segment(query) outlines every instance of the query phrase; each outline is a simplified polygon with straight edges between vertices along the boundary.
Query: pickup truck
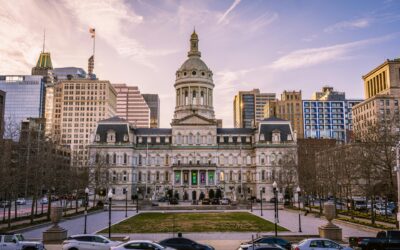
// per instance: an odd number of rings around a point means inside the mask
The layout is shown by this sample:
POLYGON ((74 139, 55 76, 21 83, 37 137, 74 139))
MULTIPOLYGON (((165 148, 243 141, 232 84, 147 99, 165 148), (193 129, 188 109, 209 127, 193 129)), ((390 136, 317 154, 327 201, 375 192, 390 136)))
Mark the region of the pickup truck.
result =
POLYGON ((34 241, 25 241, 23 236, 21 234, 17 234, 5 233, 4 234, 0 233, 0 250, 45 250, 45 248, 42 242, 34 241))
POLYGON ((400 249, 400 231, 396 230, 392 230, 390 231, 382 231, 378 232, 377 237, 351 237, 350 240, 350 246, 354 248, 356 250, 395 250, 400 249))

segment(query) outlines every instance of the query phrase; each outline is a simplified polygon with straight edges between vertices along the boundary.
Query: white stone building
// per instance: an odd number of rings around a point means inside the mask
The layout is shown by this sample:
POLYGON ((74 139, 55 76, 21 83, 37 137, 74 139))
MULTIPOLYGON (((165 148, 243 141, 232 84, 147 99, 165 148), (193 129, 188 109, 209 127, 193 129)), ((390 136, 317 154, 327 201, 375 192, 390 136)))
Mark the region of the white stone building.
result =
MULTIPOLYGON (((290 156, 296 163, 297 159, 296 140, 289 121, 279 119, 274 117, 261 121, 256 129, 242 128, 217 128, 217 122, 214 114, 213 101, 214 92, 213 73, 200 58, 201 54, 198 49, 198 36, 194 31, 191 37, 188 58, 177 71, 175 84, 176 102, 175 112, 170 128, 136 128, 123 119, 116 117, 98 122, 96 132, 93 136, 90 150, 91 166, 99 165, 99 159, 104 159, 113 181, 110 187, 103 188, 112 188, 116 199, 125 199, 124 191, 128 191, 128 197, 137 193, 142 197, 156 199, 165 195, 168 189, 179 193, 180 199, 197 200, 202 192, 207 196, 209 191, 220 189, 223 195, 234 200, 247 199, 253 196, 260 198, 260 191, 264 191, 263 198, 268 200, 273 196, 272 184, 277 178, 281 169, 282 157, 290 156)), ((278 183, 279 190, 282 194, 283 187, 278 183)))

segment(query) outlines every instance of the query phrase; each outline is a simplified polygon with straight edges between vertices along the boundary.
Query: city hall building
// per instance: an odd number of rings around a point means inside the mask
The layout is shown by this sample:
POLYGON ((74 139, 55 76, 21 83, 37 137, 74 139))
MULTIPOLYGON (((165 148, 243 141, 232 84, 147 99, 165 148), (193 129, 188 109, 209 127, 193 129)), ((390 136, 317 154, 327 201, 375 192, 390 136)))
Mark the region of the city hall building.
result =
POLYGON ((259 198, 261 192, 264 199, 270 199, 273 195, 272 182, 277 181, 281 199, 285 186, 279 181, 285 177, 282 171, 283 158, 288 158, 297 163, 296 136, 289 121, 273 117, 260 121, 257 128, 218 128, 213 106, 214 90, 213 73, 202 60, 198 45, 199 39, 194 31, 191 37, 188 58, 176 72, 175 88, 176 100, 174 116, 171 123, 171 128, 137 128, 122 118, 114 117, 98 122, 89 147, 91 175, 100 169, 107 169, 110 181, 102 184, 113 191, 115 199, 125 199, 125 191, 129 197, 136 194, 140 197, 155 199, 166 195, 168 190, 179 194, 179 199, 198 200, 202 192, 206 196, 212 190, 221 190, 223 196, 235 200, 247 199, 253 196, 259 198))

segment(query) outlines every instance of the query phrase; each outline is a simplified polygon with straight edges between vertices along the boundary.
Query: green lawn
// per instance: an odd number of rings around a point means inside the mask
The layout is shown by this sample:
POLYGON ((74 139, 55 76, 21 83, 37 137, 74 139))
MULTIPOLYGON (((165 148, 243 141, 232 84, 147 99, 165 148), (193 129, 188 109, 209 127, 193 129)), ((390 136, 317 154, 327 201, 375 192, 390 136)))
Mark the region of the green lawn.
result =
MULTIPOLYGON (((152 233, 181 232, 263 232, 274 231, 274 224, 249 213, 245 212, 223 212, 201 213, 163 213, 154 212, 150 213, 143 213, 133 217, 111 227, 112 233, 152 233)), ((278 231, 287 231, 287 229, 278 226, 278 231)), ((107 232, 107 229, 102 231, 103 233, 107 232)))

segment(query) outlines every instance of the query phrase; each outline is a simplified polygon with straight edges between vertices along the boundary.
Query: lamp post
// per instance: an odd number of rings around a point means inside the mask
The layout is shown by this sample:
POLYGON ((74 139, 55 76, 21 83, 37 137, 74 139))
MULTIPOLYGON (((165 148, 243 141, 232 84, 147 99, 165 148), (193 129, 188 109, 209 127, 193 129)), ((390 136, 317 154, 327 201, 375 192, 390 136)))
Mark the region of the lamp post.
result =
POLYGON ((84 219, 84 234, 88 233, 87 232, 87 208, 89 200, 88 201, 89 189, 87 186, 85 189, 85 204, 84 219))
POLYGON ((299 186, 296 189, 296 191, 298 195, 298 206, 299 212, 298 216, 299 224, 299 232, 302 232, 301 225, 301 213, 300 202, 301 190, 299 186))
POLYGON ((275 197, 274 201, 275 215, 274 227, 275 233, 275 237, 277 237, 277 217, 278 219, 277 214, 277 185, 276 181, 274 181, 272 187, 273 185, 274 199, 275 197))
POLYGON ((263 201, 262 193, 262 189, 260 189, 260 204, 261 212, 261 216, 263 216, 263 208, 262 199, 263 201))
POLYGON ((137 190, 136 201, 136 213, 140 212, 139 211, 139 207, 138 203, 139 197, 139 189, 137 186, 136 192, 137 190))
MULTIPOLYGON (((400 183, 400 140, 396 145, 396 171, 397 183, 400 183)), ((398 185, 397 190, 397 194, 398 198, 397 203, 397 218, 396 222, 398 230, 400 227, 400 185, 398 185)))
POLYGON ((251 208, 251 212, 253 212, 253 202, 252 189, 250 189, 251 195, 250 194, 251 208))
POLYGON ((112 200, 113 194, 111 189, 110 188, 108 193, 109 205, 109 224, 108 233, 108 237, 111 238, 111 210, 112 200))
POLYGON ((126 219, 128 217, 127 212, 128 214, 127 210, 128 211, 127 207, 128 201, 128 193, 127 189, 124 190, 125 194, 125 217, 126 219))

